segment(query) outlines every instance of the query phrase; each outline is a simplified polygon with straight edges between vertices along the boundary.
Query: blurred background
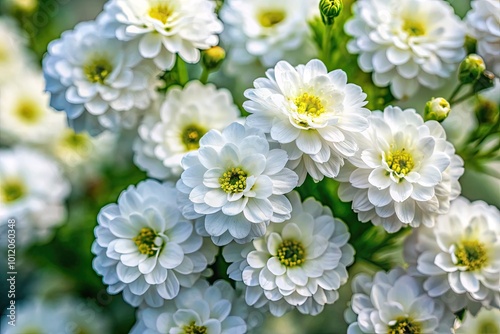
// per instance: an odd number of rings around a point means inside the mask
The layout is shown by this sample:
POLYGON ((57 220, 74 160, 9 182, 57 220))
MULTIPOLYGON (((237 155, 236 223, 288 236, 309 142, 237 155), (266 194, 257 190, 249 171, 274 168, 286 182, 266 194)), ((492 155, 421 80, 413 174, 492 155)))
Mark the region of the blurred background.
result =
MULTIPOLYGON (((60 165, 71 185, 72 191, 66 201, 66 219, 43 240, 26 246, 18 245, 16 257, 17 276, 16 295, 17 320, 19 324, 34 324, 53 321, 60 322, 61 333, 127 333, 135 322, 135 310, 123 301, 120 295, 108 295, 100 277, 92 269, 91 245, 94 240, 93 230, 96 224, 96 217, 101 207, 116 200, 120 192, 130 185, 147 178, 132 162, 132 142, 135 135, 133 131, 116 134, 105 133, 96 138, 74 133, 64 127, 64 117, 54 118, 54 127, 49 128, 53 134, 28 140, 18 133, 12 133, 6 128, 8 105, 0 99, 0 148, 4 149, 22 144, 44 153, 60 165)), ((73 28, 78 22, 94 19, 103 8, 104 0, 0 0, 0 93, 20 89, 22 97, 33 94, 42 108, 48 109, 48 98, 43 93, 43 76, 41 72, 41 62, 50 41, 59 38, 62 32, 73 28), (16 49, 21 48, 23 66, 18 70, 9 71, 1 65, 16 49), (35 83, 29 87, 26 82, 32 78, 35 83)), ((303 196, 313 194, 319 200, 333 208, 334 215, 344 220, 351 228, 351 242, 358 252, 355 265, 350 268, 350 277, 359 272, 372 272, 402 264, 400 243, 408 231, 389 237, 375 229, 368 230, 369 224, 360 224, 350 208, 350 203, 341 203, 336 196, 336 181, 327 180, 319 184, 308 182, 299 190, 303 196)), ((279 319, 269 317, 259 333, 319 333, 345 333, 347 328, 342 315, 351 296, 349 283, 340 288, 340 299, 333 305, 327 306, 321 315, 314 317, 293 312, 279 319)), ((466 173, 461 179, 463 195, 471 200, 481 199, 500 208, 500 180, 469 168, 466 160, 466 173)), ((475 107, 472 102, 460 105, 444 123, 450 140, 459 142, 467 127, 474 127, 475 117, 472 111, 475 107)), ((440 92, 425 91, 417 97, 403 103, 401 107, 412 107, 422 113, 426 101, 433 96, 448 96, 453 85, 446 85, 440 92)), ((8 289, 6 269, 8 257, 0 256, 0 280, 1 288, 0 309, 5 310, 9 301, 5 296, 8 289)), ((461 18, 470 7, 468 0, 449 0, 461 18)), ((346 10, 341 13, 343 21, 348 18, 351 1, 344 1, 346 10)), ((368 76, 349 79, 362 86, 368 76)), ((499 103, 498 91, 490 93, 490 99, 499 103)), ((26 327, 24 332, 19 328, 17 333, 38 333, 26 327)), ((489 167, 500 171, 500 160, 489 167)), ((241 92, 234 92, 236 101, 242 101, 241 92)), ((2 239, 6 235, 2 229, 2 239)), ((3 315, 2 324, 7 319, 3 315)))

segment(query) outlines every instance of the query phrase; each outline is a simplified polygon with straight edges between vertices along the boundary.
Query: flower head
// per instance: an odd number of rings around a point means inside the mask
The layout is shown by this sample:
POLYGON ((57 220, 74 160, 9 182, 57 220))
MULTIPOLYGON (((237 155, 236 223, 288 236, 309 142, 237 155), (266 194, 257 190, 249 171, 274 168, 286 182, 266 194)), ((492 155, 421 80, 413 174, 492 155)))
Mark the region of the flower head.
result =
POLYGON ((434 89, 442 85, 446 79, 454 73, 459 63, 466 55, 463 47, 465 39, 465 27, 460 20, 453 12, 452 7, 444 1, 422 0, 363 0, 355 3, 353 7, 354 18, 347 22, 345 26, 346 32, 355 38, 347 44, 349 52, 359 54, 358 63, 361 69, 366 72, 373 72, 372 79, 377 86, 386 86, 390 84, 391 93, 398 99, 408 98, 415 94, 420 85, 434 89))
POLYGON ((433 98, 426 103, 424 114, 424 118, 427 122, 427 120, 435 120, 441 122, 445 120, 448 116, 451 111, 450 103, 445 99, 440 97, 438 98, 433 98))
POLYGON ((344 162, 344 158, 353 155, 357 150, 356 135, 367 128, 369 111, 364 108, 366 96, 358 85, 348 84, 345 72, 338 70, 328 72, 325 65, 320 60, 312 60, 305 65, 300 65, 295 68, 285 61, 278 62, 275 68, 266 72, 267 78, 258 78, 254 84, 255 88, 246 90, 245 95, 249 100, 242 105, 250 114, 247 119, 247 124, 261 129, 267 133, 287 151, 290 160, 289 167, 295 170, 299 176, 301 185, 308 173, 316 180, 322 180, 324 176, 335 178, 344 162))
POLYGON ((461 196, 452 203, 450 211, 447 215, 439 216, 434 229, 422 228, 415 231, 405 244, 405 257, 410 266, 410 271, 416 275, 425 277, 424 287, 432 297, 441 297, 455 312, 466 306, 475 314, 481 304, 486 307, 500 307, 500 262, 498 255, 500 248, 500 210, 481 201, 471 203, 461 196))
POLYGON ((331 304, 338 299, 337 289, 348 280, 346 267, 353 262, 354 249, 348 244, 349 234, 344 223, 332 217, 331 210, 312 198, 307 199, 302 203, 297 192, 293 192, 288 195, 293 207, 291 218, 281 224, 271 224, 265 235, 246 245, 230 244, 223 249, 223 257, 231 264, 228 269, 229 278, 245 283, 245 297, 248 304, 258 308, 265 306, 274 316, 280 316, 295 307, 302 313, 315 315, 321 312, 325 304, 331 304))
POLYGON ((157 66, 163 70, 169 70, 173 68, 177 54, 185 61, 189 63, 197 63, 200 59, 200 49, 207 49, 219 43, 218 34, 222 32, 223 28, 215 13, 215 2, 207 0, 148 0, 142 1, 120 0, 112 0, 106 4, 104 12, 98 18, 103 21, 105 34, 125 41, 134 39, 139 41, 136 47, 143 58, 152 58, 157 66))
POLYGON ((123 298, 134 307, 144 304, 154 307, 162 306, 165 300, 176 298, 181 286, 188 287, 192 286, 205 270, 208 264, 213 263, 217 249, 211 243, 204 243, 203 238, 195 233, 193 223, 183 219, 175 203, 176 191, 172 183, 161 184, 151 179, 138 183, 137 187, 131 186, 120 195, 117 204, 110 204, 101 209, 98 218, 99 225, 95 228, 96 239, 91 249, 96 256, 93 262, 93 266, 97 273, 103 276, 103 282, 109 285, 108 293, 116 293, 123 291, 123 298))
POLYGON ((407 275, 401 268, 396 268, 387 273, 378 271, 373 278, 365 274, 360 274, 355 277, 352 283, 353 294, 350 307, 345 313, 345 319, 349 324, 348 333, 386 333, 390 334, 413 333, 452 333, 451 329, 455 318, 453 313, 438 299, 434 299, 427 295, 420 282, 416 279, 407 275))
POLYGON ((184 88, 174 87, 170 88, 158 112, 145 117, 138 129, 139 137, 134 144, 135 155, 134 160, 139 167, 147 171, 149 176, 161 179, 172 178, 178 178, 182 172, 181 161, 184 155, 199 148, 201 137, 211 129, 221 130, 237 119, 239 112, 232 100, 231 94, 226 89, 218 89, 212 84, 204 85, 197 81, 191 81, 184 88))
POLYGON ((142 60, 135 48, 134 42, 127 43, 103 36, 101 22, 84 22, 77 25, 74 30, 62 34, 61 39, 51 42, 48 48, 48 53, 43 62, 44 75, 47 83, 46 90, 51 93, 50 105, 57 110, 66 112, 70 125, 77 130, 85 130, 94 135, 106 128, 116 130, 122 127, 129 128, 135 124, 138 118, 139 110, 143 110, 149 107, 151 100, 155 97, 156 79, 158 72, 150 62, 142 60))
POLYGON ((222 131, 211 130, 201 138, 199 151, 190 153, 183 158, 182 165, 185 170, 176 186, 185 195, 180 198, 180 206, 184 215, 188 218, 204 217, 203 233, 209 234, 217 245, 224 245, 234 239, 240 242, 246 242, 250 239, 265 233, 265 227, 270 221, 281 222, 289 218, 292 208, 289 201, 284 195, 292 190, 297 184, 297 175, 285 166, 288 160, 286 152, 280 149, 271 149, 264 134, 257 129, 245 127, 238 123, 232 123, 222 131))
POLYGON ((16 147, 12 149, 0 149, 0 232, 5 235, 9 218, 16 221, 17 241, 23 248, 34 242, 44 241, 50 236, 53 229, 65 221, 66 213, 64 202, 70 191, 70 184, 64 177, 60 168, 54 160, 34 150, 22 147, 16 147))
POLYGON ((421 224, 432 227, 437 215, 447 213, 449 209, 449 203, 459 195, 461 189, 457 179, 463 174, 463 161, 455 152, 452 144, 446 141, 446 135, 440 124, 434 121, 423 122, 423 118, 412 109, 402 110, 397 107, 386 107, 383 113, 375 112, 370 116, 371 124, 365 135, 365 140, 360 140, 360 151, 343 169, 339 175, 339 181, 344 182, 339 189, 339 195, 342 200, 353 201, 352 207, 362 222, 371 221, 376 225, 382 225, 388 232, 395 232, 405 225, 417 227, 421 224))

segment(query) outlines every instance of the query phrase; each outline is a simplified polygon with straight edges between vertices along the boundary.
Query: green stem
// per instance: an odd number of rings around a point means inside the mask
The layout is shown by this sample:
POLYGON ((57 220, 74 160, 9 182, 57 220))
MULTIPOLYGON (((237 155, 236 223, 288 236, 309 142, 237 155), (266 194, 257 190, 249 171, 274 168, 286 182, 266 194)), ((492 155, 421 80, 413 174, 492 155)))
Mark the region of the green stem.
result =
POLYGON ((460 83, 455 89, 452 93, 449 99, 448 100, 451 105, 453 98, 459 93, 459 92, 464 85, 464 83, 460 83))
POLYGON ((189 80, 189 77, 186 65, 184 61, 179 57, 177 59, 177 69, 179 77, 179 82, 181 85, 185 85, 189 80))
POLYGON ((453 100, 449 102, 451 105, 456 104, 458 104, 475 95, 475 93, 473 92, 469 92, 469 93, 462 96, 454 101, 453 100))
POLYGON ((205 68, 203 68, 200 78, 200 82, 204 84, 206 84, 207 83, 210 72, 210 71, 205 68))
POLYGON ((325 25, 325 29, 324 31, 322 45, 323 61, 327 64, 329 63, 330 57, 330 52, 331 34, 333 25, 325 25))

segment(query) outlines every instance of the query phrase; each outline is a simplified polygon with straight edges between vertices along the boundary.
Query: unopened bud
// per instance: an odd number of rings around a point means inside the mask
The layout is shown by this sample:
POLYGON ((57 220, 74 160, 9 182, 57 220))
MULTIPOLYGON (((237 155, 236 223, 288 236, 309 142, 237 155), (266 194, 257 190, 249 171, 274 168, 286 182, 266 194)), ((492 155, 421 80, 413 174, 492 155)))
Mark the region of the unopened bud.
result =
POLYGON ((451 111, 450 103, 444 98, 439 97, 437 98, 433 98, 427 102, 425 108, 424 117, 425 121, 432 120, 436 121, 441 122, 446 119, 451 111))
POLYGON ((209 49, 205 50, 202 55, 202 61, 205 68, 210 71, 214 71, 218 69, 218 68, 225 58, 226 57, 226 53, 224 49, 222 47, 218 46, 214 46, 209 49))
POLYGON ((334 20, 341 12, 343 8, 343 1, 341 0, 321 0, 320 3, 319 7, 322 19, 324 24, 327 25, 332 25, 334 21, 334 20))
POLYGON ((473 87, 474 92, 477 93, 483 90, 490 88, 494 86, 495 76, 491 71, 485 70, 474 84, 473 87))
POLYGON ((477 119, 480 124, 494 124, 497 122, 500 112, 498 104, 491 100, 480 97, 475 107, 475 114, 477 119))
POLYGON ((475 54, 470 54, 464 59, 460 65, 459 72, 459 81, 464 84, 472 83, 478 80, 486 69, 485 63, 481 57, 475 54))

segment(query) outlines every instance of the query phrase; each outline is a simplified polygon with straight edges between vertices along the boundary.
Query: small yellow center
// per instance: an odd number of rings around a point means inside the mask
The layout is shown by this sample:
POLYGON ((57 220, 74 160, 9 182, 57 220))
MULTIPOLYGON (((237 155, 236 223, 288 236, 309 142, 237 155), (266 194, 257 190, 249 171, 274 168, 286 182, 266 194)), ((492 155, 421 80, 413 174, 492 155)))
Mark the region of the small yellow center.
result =
POLYGON ((405 317, 399 317, 394 325, 390 326, 387 333, 390 334, 418 334, 422 333, 421 327, 419 323, 412 320, 412 319, 405 317))
POLYGON ((477 333, 499 334, 500 334, 500 325, 496 320, 495 322, 493 318, 493 321, 484 321, 484 320, 479 324, 477 333))
POLYGON ((30 124, 35 124, 41 117, 43 113, 40 108, 42 107, 33 101, 27 100, 23 100, 19 102, 16 110, 16 114, 19 119, 25 123, 30 124))
POLYGON ((207 328, 204 326, 197 326, 193 320, 189 325, 184 326, 183 329, 184 330, 183 334, 207 334, 207 328))
POLYGON ((305 262, 305 251, 303 246, 300 242, 292 240, 284 240, 278 247, 277 252, 277 256, 279 260, 284 266, 289 267, 293 267, 301 265, 305 262))
POLYGON ((164 24, 166 24, 173 13, 173 9, 169 6, 166 4, 159 4, 155 6, 150 8, 148 13, 150 17, 159 21, 163 23, 164 24))
POLYGON ((230 168, 219 178, 219 182, 222 190, 229 194, 239 193, 245 191, 246 185, 247 173, 239 167, 234 168, 230 168))
POLYGON ((260 13, 258 17, 258 20, 262 27, 268 28, 273 26, 281 22, 285 19, 285 14, 283 11, 275 10, 268 10, 270 11, 265 11, 260 13))
POLYGON ((207 131, 203 128, 197 125, 190 125, 186 127, 182 133, 182 141, 187 150, 192 151, 190 150, 195 150, 199 148, 199 142, 201 138, 207 131))
POLYGON ((399 150, 391 151, 387 153, 385 158, 386 162, 390 169, 398 174, 407 175, 414 167, 414 161, 412 155, 403 149, 399 150))
POLYGON ((83 68, 84 73, 88 80, 92 83, 97 83, 104 84, 106 78, 110 75, 113 70, 112 66, 108 59, 104 57, 95 57, 90 60, 83 68))
POLYGON ((16 178, 12 179, 7 179, 0 183, 0 195, 2 202, 7 203, 15 202, 17 200, 23 197, 27 193, 27 189, 22 181, 16 178))
POLYGON ((310 117, 315 117, 319 116, 325 112, 325 108, 320 99, 316 96, 312 95, 308 93, 302 93, 299 97, 295 98, 294 102, 297 107, 297 112, 301 114, 306 115, 310 117))
POLYGON ((466 271, 473 271, 481 269, 486 263, 488 259, 485 245, 476 240, 468 240, 462 242, 456 247, 455 254, 457 258, 457 265, 466 267, 466 271))
POLYGON ((403 26, 403 30, 410 36, 416 37, 417 36, 421 36, 425 34, 426 32, 425 25, 420 22, 414 20, 408 19, 404 21, 403 26))
POLYGON ((141 254, 145 254, 149 256, 153 256, 159 248, 155 243, 156 237, 157 239, 157 234, 150 228, 142 228, 137 236, 132 239, 135 243, 137 245, 138 249, 141 254))

